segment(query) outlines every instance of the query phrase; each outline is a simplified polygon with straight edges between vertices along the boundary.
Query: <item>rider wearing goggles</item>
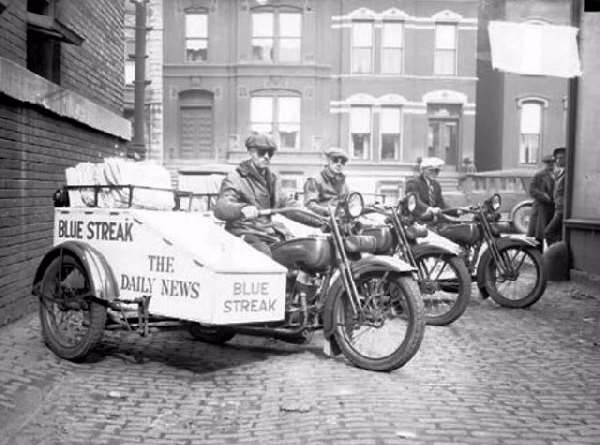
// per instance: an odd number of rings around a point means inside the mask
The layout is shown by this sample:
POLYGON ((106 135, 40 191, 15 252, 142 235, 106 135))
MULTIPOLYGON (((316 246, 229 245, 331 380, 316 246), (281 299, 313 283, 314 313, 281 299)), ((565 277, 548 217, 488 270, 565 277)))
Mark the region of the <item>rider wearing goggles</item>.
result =
POLYGON ((327 164, 316 178, 308 178, 305 183, 304 188, 304 205, 316 213, 323 215, 328 215, 327 205, 335 204, 346 195, 349 191, 345 181, 344 167, 348 160, 347 154, 341 148, 333 147, 325 152, 327 159, 327 164))
POLYGON ((422 159, 419 168, 420 172, 419 176, 408 180, 405 189, 406 194, 413 192, 417 199, 417 208, 415 213, 421 216, 438 214, 447 207, 443 198, 440 184, 437 179, 440 172, 441 168, 445 163, 442 159, 435 157, 427 157, 422 159))
POLYGON ((276 143, 268 134, 254 133, 247 138, 245 143, 250 158, 241 162, 234 172, 230 173, 222 182, 214 213, 217 218, 226 221, 226 229, 233 234, 241 237, 256 249, 268 255, 271 254, 270 245, 280 240, 286 229, 273 223, 270 216, 259 216, 259 210, 286 206, 294 203, 287 202, 281 190, 280 182, 276 174, 270 170, 270 161, 277 149, 276 143))

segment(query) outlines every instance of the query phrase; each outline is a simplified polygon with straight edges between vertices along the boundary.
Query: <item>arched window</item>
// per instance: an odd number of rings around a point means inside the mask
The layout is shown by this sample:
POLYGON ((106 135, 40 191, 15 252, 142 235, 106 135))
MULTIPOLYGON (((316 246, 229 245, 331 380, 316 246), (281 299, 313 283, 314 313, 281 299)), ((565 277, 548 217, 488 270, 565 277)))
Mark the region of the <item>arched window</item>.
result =
POLYGON ((381 44, 381 72, 384 74, 397 74, 402 73, 403 69, 404 37, 404 24, 400 21, 383 21, 381 44))
POLYGON ((457 70, 457 23, 436 23, 435 28, 434 74, 439 75, 455 75, 457 70))
POLYGON ((273 135, 282 149, 298 149, 300 145, 301 111, 301 97, 297 92, 285 90, 267 90, 254 93, 251 98, 250 111, 250 126, 252 131, 268 133, 273 135))
POLYGON ((545 102, 539 99, 523 99, 518 102, 520 109, 520 123, 519 146, 519 164, 537 164, 539 160, 540 156, 542 141, 542 133, 543 113, 545 102))
POLYGON ((373 72, 373 61, 374 23, 371 21, 354 21, 352 24, 352 43, 351 66, 351 72, 360 74, 373 72))

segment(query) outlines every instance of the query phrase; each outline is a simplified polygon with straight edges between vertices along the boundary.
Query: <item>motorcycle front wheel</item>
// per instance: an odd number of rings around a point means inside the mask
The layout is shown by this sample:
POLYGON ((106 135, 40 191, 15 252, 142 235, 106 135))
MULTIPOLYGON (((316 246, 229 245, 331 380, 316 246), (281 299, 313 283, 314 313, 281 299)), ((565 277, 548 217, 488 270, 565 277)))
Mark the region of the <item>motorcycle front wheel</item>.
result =
POLYGON ((543 266, 541 253, 533 247, 517 245, 515 246, 508 246, 498 251, 506 264, 511 266, 514 271, 514 275, 504 273, 491 255, 487 256, 487 261, 483 264, 485 277, 485 287, 491 298, 501 306, 512 308, 526 308, 537 302, 541 297, 546 287, 547 281, 543 266))
POLYGON ((344 356, 354 365, 360 368, 376 371, 391 371, 404 365, 415 355, 419 348, 424 335, 425 321, 422 302, 417 282, 411 277, 387 271, 368 271, 355 279, 361 306, 357 314, 355 314, 349 297, 345 291, 336 300, 333 307, 335 330, 335 338, 344 356))
POLYGON ((450 324, 457 320, 465 311, 469 303, 471 295, 471 278, 465 263, 459 257, 435 253, 427 253, 414 258, 420 270, 422 278, 419 283, 424 303, 425 318, 428 325, 442 326, 450 324))

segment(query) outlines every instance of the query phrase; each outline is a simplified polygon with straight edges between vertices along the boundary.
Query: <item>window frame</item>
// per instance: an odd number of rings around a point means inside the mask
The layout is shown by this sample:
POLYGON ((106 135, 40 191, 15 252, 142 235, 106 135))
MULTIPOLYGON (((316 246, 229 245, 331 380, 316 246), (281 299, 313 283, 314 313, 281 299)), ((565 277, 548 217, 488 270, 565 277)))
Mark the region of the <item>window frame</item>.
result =
POLYGON ((393 75, 404 74, 405 70, 405 42, 406 28, 404 20, 388 20, 383 20, 381 29, 380 52, 380 73, 393 75), (384 46, 384 40, 385 26, 391 24, 401 25, 402 46, 384 46), (384 53, 386 49, 400 49, 400 71, 396 72, 384 71, 384 53))
POLYGON ((290 6, 282 6, 269 6, 253 8, 250 15, 250 34, 251 60, 256 63, 273 64, 300 64, 302 60, 303 28, 304 20, 303 9, 290 6), (299 36, 283 36, 281 32, 281 14, 294 14, 298 16, 299 20, 299 36), (273 23, 272 32, 269 37, 255 34, 254 21, 254 16, 259 14, 271 14, 273 23), (271 49, 272 53, 270 60, 259 59, 254 57, 254 39, 272 39, 272 45, 271 49), (298 40, 298 58, 295 60, 281 60, 281 42, 285 40, 298 40))
POLYGON ((183 43, 183 59, 186 64, 201 64, 209 62, 209 11, 205 8, 187 8, 184 10, 183 43), (188 30, 187 17, 192 15, 204 16, 206 21, 206 37, 189 37, 187 32, 188 30), (188 41, 204 41, 206 45, 206 58, 198 60, 188 60, 188 46, 187 48, 188 41))
POLYGON ((374 20, 353 20, 351 23, 350 33, 351 31, 350 39, 351 37, 350 48, 350 73, 360 75, 375 74, 375 24, 374 20), (371 28, 371 45, 367 47, 368 46, 355 46, 354 37, 354 26, 357 24, 369 24, 371 28), (369 67, 369 71, 365 72, 359 71, 355 71, 355 49, 366 49, 370 49, 369 67))
MULTIPOLYGON (((352 160, 367 161, 372 161, 373 159, 374 134, 374 105, 370 104, 353 104, 350 106, 349 123, 349 135, 350 157, 352 160), (369 140, 369 147, 367 151, 367 156, 362 158, 355 155, 355 150, 353 136, 354 132, 352 126, 352 113, 353 109, 357 109, 360 108, 365 108, 369 110, 370 121, 369 132, 370 137, 369 140)), ((362 134, 361 132, 356 134, 362 134)))
POLYGON ((380 107, 379 118, 379 132, 378 139, 379 145, 378 149, 379 159, 380 162, 393 162, 401 160, 403 155, 403 144, 404 122, 404 113, 403 106, 399 105, 384 105, 380 107), (392 133, 384 133, 382 129, 382 112, 387 109, 398 110, 399 114, 399 138, 398 149, 396 150, 392 159, 383 159, 383 134, 394 134, 392 133))
POLYGON ((258 98, 267 98, 271 99, 271 121, 270 123, 271 129, 270 133, 277 142, 279 148, 283 151, 287 151, 292 152, 301 150, 302 112, 303 107, 301 94, 291 90, 261 90, 253 93, 250 98, 249 123, 249 131, 254 131, 254 125, 266 125, 267 121, 257 121, 253 120, 252 111, 253 106, 252 101, 258 98), (297 123, 293 122, 279 122, 280 100, 283 98, 290 98, 297 99, 299 107, 298 112, 299 121, 297 123), (296 143, 294 147, 283 146, 282 141, 280 127, 281 124, 298 125, 296 143))
POLYGON ((433 70, 433 74, 437 76, 458 76, 458 41, 459 37, 458 28, 458 23, 454 22, 435 22, 434 29, 434 51, 433 70), (439 48, 437 44, 437 31, 439 26, 450 26, 454 28, 454 39, 453 48, 439 48), (452 73, 439 73, 437 69, 436 70, 437 64, 437 56, 440 51, 449 52, 447 51, 452 51, 453 57, 453 66, 452 73))
POLYGON ((529 98, 524 98, 518 101, 519 113, 518 153, 518 165, 529 166, 540 164, 544 137, 544 129, 545 115, 544 110, 547 105, 547 101, 536 97, 529 98), (526 157, 523 155, 522 144, 523 135, 535 135, 535 133, 523 133, 523 109, 525 105, 537 105, 539 108, 539 127, 537 153, 534 161, 528 160, 531 156, 526 157))

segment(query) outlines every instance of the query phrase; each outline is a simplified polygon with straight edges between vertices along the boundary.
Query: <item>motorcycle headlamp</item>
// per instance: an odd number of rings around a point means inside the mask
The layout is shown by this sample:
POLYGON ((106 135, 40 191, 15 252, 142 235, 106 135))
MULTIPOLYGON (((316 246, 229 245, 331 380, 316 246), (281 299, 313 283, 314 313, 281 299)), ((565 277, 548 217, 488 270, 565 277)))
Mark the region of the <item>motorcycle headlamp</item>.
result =
POLYGON ((359 216, 362 214, 364 207, 364 202, 363 198, 361 194, 357 192, 353 192, 348 195, 345 203, 346 213, 350 216, 354 218, 359 216))
POLYGON ((500 209, 502 202, 501 196, 500 195, 496 193, 490 199, 490 204, 493 210, 494 209, 496 211, 500 209))
POLYGON ((416 195, 413 193, 411 193, 407 195, 406 200, 406 207, 408 211, 408 212, 413 213, 416 208, 417 204, 416 195))

